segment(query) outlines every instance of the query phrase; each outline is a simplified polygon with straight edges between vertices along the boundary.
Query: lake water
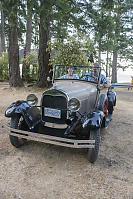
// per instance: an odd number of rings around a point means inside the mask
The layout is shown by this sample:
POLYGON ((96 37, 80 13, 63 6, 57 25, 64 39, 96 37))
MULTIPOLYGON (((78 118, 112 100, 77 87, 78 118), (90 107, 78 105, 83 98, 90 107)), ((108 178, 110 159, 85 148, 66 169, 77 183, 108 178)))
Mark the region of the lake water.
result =
POLYGON ((117 77, 118 83, 124 83, 129 82, 130 84, 131 80, 131 76, 133 76, 133 69, 130 68, 128 69, 125 71, 124 71, 121 69, 118 70, 117 77))
MULTIPOLYGON (((120 83, 130 83, 131 81, 131 76, 133 76, 133 69, 129 68, 125 71, 124 71, 121 69, 120 68, 117 72, 117 82, 120 83)), ((104 73, 103 73, 104 75, 106 74, 104 73)))

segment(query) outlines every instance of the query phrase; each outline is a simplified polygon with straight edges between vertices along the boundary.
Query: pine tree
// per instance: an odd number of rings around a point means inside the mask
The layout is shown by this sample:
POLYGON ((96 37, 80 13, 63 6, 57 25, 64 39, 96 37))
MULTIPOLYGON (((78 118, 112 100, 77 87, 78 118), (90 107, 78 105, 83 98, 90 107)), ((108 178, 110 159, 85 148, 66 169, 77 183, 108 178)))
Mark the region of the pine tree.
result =
POLYGON ((23 83, 20 77, 19 60, 19 54, 18 37, 18 22, 17 18, 18 8, 18 3, 20 3, 15 1, 15 0, 10 1, 6 0, 7 1, 2 2, 2 6, 4 11, 7 13, 8 13, 8 30, 9 46, 8 50, 9 62, 9 80, 10 86, 16 87, 19 86, 23 86, 23 83), (8 4, 8 9, 7 7, 8 4))
POLYGON ((4 13, 2 9, 1 11, 1 21, 0 28, 0 32, 1 38, 0 36, 1 46, 0 45, 1 50, 0 51, 2 52, 6 52, 5 39, 5 33, 4 22, 5 24, 4 13))
POLYGON ((32 4, 31 0, 27 0, 27 13, 26 20, 27 18, 26 25, 26 41, 24 51, 24 57, 30 53, 31 49, 32 34, 32 4))
MULTIPOLYGON (((32 20, 33 16, 32 18, 33 5, 31 0, 27 0, 27 5, 26 20, 26 38, 24 50, 24 58, 26 58, 31 51, 32 34, 32 20)), ((22 70, 22 79, 28 82, 30 79, 29 74, 30 73, 26 71, 30 71, 30 67, 28 64, 28 66, 24 64, 23 63, 22 70)))
POLYGON ((94 40, 96 44, 95 47, 98 51, 98 58, 99 62, 102 62, 102 58, 101 56, 104 51, 105 54, 105 51, 107 56, 106 67, 106 75, 110 74, 110 66, 111 64, 112 76, 112 82, 117 82, 117 71, 120 66, 124 69, 129 66, 123 66, 119 64, 119 60, 126 59, 131 59, 132 51, 132 38, 131 33, 133 13, 132 4, 130 0, 121 1, 119 0, 112 1, 108 0, 103 0, 98 3, 97 1, 92 1, 92 8, 91 13, 92 17, 91 21, 92 25, 92 32, 94 36, 94 40), (112 60, 110 60, 110 57, 112 57, 112 60))
POLYGON ((55 0, 57 1, 49 0, 50 1, 46 0, 47 1, 40 0, 40 14, 39 35, 39 64, 38 79, 37 83, 39 87, 43 87, 47 86, 47 77, 49 73, 49 60, 50 56, 48 52, 47 51, 47 44, 54 30, 54 34, 63 40, 67 34, 67 29, 65 28, 71 25, 77 29, 82 30, 84 30, 85 26, 87 23, 85 19, 85 15, 82 13, 86 14, 87 8, 88 3, 85 1, 80 2, 76 0, 73 1, 69 0, 55 0))

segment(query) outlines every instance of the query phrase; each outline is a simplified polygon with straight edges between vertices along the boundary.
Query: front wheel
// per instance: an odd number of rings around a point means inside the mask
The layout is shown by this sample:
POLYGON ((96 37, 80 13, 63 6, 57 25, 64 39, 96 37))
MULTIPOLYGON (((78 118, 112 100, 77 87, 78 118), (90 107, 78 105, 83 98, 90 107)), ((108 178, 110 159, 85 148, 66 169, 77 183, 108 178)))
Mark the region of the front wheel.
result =
POLYGON ((100 129, 96 129, 94 130, 90 130, 90 138, 88 139, 93 140, 95 140, 95 147, 93 148, 88 149, 88 158, 89 162, 94 163, 97 159, 99 150, 100 136, 100 129))
MULTIPOLYGON (((22 116, 17 115, 11 118, 11 120, 10 127, 16 129, 27 130, 27 126, 22 116)), ((23 145, 24 145, 24 144, 26 141, 26 139, 20 138, 15 136, 9 135, 10 140, 11 144, 17 148, 18 148, 23 145)))

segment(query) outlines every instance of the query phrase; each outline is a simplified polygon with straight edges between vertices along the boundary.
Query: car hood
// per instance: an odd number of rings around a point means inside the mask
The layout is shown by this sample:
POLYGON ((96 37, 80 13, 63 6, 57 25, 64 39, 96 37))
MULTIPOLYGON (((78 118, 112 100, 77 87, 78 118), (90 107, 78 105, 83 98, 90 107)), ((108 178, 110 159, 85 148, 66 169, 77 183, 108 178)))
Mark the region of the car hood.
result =
POLYGON ((86 82, 82 81, 74 80, 75 81, 69 80, 65 80, 63 81, 64 80, 54 83, 53 89, 56 89, 61 91, 65 93, 69 98, 73 98, 74 97, 80 100, 82 100, 86 99, 91 95, 95 95, 93 94, 97 92, 97 90, 96 85, 86 82))

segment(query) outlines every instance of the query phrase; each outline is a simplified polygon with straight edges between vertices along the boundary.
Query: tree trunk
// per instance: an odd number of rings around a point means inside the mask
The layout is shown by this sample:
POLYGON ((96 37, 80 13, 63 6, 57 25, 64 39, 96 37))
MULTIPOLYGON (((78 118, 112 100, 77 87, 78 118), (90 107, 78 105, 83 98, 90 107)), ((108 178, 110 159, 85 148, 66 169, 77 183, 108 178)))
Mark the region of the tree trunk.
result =
MULTIPOLYGON (((29 54, 31 50, 31 46, 32 32, 32 8, 29 0, 27 0, 27 17, 26 32, 26 41, 24 51, 24 58, 29 54)), ((28 81, 30 78, 29 73, 25 74, 27 70, 26 67, 29 67, 31 66, 25 66, 27 65, 23 64, 22 69, 22 79, 26 81, 28 81)), ((28 68, 28 72, 30 69, 28 68)))
MULTIPOLYGON (((40 87, 47 87, 48 85, 47 78, 49 75, 49 59, 50 55, 49 54, 47 51, 47 46, 48 48, 47 44, 49 40, 50 37, 49 33, 50 35, 50 19, 47 15, 47 17, 45 16, 44 18, 44 13, 42 12, 40 13, 40 17, 39 34, 39 58, 38 56, 39 65, 38 76, 37 85, 40 87)), ((44 3, 42 0, 41 4, 42 3, 41 7, 45 6, 44 5, 44 3)))
POLYGON ((113 52, 113 56, 112 69, 112 81, 110 82, 115 83, 117 83, 117 51, 115 51, 113 52))
POLYGON ((107 53, 106 64, 106 77, 108 77, 108 69, 109 57, 109 53, 107 49, 107 53))
POLYGON ((108 59, 109 63, 108 61, 109 74, 109 79, 111 79, 112 74, 111 76, 112 65, 111 61, 112 53, 110 53, 109 60, 108 59))
POLYGON ((4 22, 4 13, 2 9, 1 14, 1 50, 2 52, 6 52, 5 41, 5 35, 4 22))
POLYGON ((117 63, 118 53, 119 47, 118 43, 120 32, 120 13, 119 15, 120 7, 120 1, 118 1, 117 4, 116 16, 115 21, 115 27, 114 42, 113 54, 112 69, 112 83, 117 83, 117 63))
POLYGON ((99 39, 98 44, 99 44, 98 55, 98 61, 100 67, 101 65, 101 39, 99 39))
POLYGON ((26 43, 24 51, 24 57, 28 54, 30 53, 31 49, 31 45, 32 31, 32 16, 30 17, 28 17, 27 22, 26 37, 26 43))
POLYGON ((99 48, 98 53, 98 62, 100 66, 101 64, 101 52, 99 48))
MULTIPOLYGON (((8 21, 9 31, 8 29, 9 37, 9 47, 8 51, 9 61, 9 80, 10 86, 14 87, 18 87, 23 86, 23 83, 20 77, 19 59, 19 52, 18 39, 17 22, 17 9, 14 9, 13 5, 12 4, 11 12, 15 13, 9 17, 8 21)), ((15 5, 15 2, 14 3, 15 5)))
MULTIPOLYGON (((0 39, 0 58, 2 55, 2 49, 1 38, 0 39)), ((0 31, 1 29, 1 23, 0 25, 0 31)))
POLYGON ((29 52, 30 54, 31 49, 31 45, 32 31, 32 8, 30 4, 29 5, 30 1, 28 0, 27 1, 27 17, 26 32, 26 42, 24 52, 24 58, 29 52))

